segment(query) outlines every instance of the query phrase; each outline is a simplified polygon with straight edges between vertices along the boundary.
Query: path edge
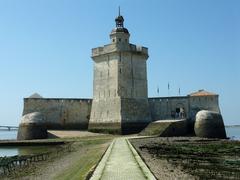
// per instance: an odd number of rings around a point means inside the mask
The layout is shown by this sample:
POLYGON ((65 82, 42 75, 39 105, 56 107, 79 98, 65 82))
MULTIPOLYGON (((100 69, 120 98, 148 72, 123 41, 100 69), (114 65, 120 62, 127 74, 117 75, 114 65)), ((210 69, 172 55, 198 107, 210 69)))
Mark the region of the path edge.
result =
POLYGON ((93 173, 91 177, 90 176, 90 180, 99 180, 101 178, 106 165, 107 160, 108 160, 112 150, 114 143, 115 145, 115 140, 113 140, 113 141, 110 145, 100 161, 97 165, 96 168, 93 173))
POLYGON ((152 173, 144 162, 139 155, 135 149, 129 141, 130 140, 126 139, 127 142, 129 147, 130 148, 132 153, 134 156, 134 157, 143 173, 146 177, 147 179, 152 180, 156 180, 155 176, 152 173))

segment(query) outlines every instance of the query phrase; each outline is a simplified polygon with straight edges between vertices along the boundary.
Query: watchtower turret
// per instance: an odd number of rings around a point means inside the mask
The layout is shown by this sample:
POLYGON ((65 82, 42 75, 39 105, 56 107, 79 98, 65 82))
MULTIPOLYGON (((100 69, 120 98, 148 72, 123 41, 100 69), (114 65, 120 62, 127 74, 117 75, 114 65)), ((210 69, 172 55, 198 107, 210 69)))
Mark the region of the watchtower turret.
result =
POLYGON ((112 43, 129 43, 129 39, 130 35, 128 29, 124 27, 124 19, 123 17, 120 13, 120 6, 119 8, 119 15, 115 18, 116 26, 111 32, 110 37, 112 43))

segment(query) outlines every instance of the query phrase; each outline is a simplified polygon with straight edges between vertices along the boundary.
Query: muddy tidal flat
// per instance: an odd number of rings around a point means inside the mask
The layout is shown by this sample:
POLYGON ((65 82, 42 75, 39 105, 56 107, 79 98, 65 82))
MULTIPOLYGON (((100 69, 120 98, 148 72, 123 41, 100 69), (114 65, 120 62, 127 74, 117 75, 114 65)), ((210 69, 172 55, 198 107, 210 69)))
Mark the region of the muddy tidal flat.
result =
POLYGON ((134 146, 140 155, 154 174, 157 179, 240 179, 240 141, 223 140, 211 139, 207 139, 191 137, 178 137, 166 138, 157 137, 153 138, 149 138, 133 139, 130 141, 134 146))

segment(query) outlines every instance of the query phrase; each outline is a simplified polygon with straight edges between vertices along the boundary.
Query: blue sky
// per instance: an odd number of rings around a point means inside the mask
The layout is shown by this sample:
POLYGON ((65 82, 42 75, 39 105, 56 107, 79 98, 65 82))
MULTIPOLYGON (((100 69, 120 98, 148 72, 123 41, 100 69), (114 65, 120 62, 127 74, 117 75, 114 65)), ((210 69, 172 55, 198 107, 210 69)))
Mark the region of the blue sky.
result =
POLYGON ((23 97, 27 97, 36 92, 45 97, 66 97, 81 98, 92 97, 93 63, 91 59, 91 48, 110 43, 109 34, 115 25, 114 20, 118 12, 118 8, 120 4, 122 14, 125 19, 125 25, 131 34, 130 39, 131 43, 142 45, 149 48, 148 70, 148 80, 149 96, 157 96, 157 86, 160 91, 160 96, 168 96, 167 84, 170 83, 170 95, 178 95, 178 88, 181 88, 181 95, 185 95, 200 89, 205 89, 219 94, 221 110, 226 124, 240 124, 240 38, 240 0, 151 0, 147 1, 133 0, 117 0, 113 1, 105 0, 98 1, 88 0, 43 0, 39 1, 25 0, 0 0, 0 116, 0 125, 15 125, 19 123, 23 107, 23 97))

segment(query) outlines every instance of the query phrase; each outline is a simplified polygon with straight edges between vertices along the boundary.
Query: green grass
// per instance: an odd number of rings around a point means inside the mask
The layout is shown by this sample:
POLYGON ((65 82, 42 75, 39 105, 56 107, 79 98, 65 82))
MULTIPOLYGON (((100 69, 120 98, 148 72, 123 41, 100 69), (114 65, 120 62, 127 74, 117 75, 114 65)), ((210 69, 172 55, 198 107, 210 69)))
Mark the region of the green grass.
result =
POLYGON ((60 180, 77 180, 86 179, 88 175, 93 169, 97 164, 101 158, 107 148, 107 143, 112 141, 112 137, 108 137, 106 138, 98 138, 90 139, 88 138, 79 142, 79 148, 82 148, 83 154, 79 154, 79 155, 73 163, 68 166, 68 168, 59 174, 55 176, 55 179, 60 180))
POLYGON ((152 136, 156 135, 158 136, 162 134, 168 127, 169 129, 170 123, 163 123, 159 124, 161 123, 157 124, 158 123, 153 123, 151 124, 140 133, 141 135, 152 136))
MULTIPOLYGON (((110 135, 100 135, 96 136, 86 137, 64 138, 54 139, 40 140, 36 140, 33 142, 58 142, 60 141, 65 143, 60 146, 67 146, 67 144, 71 142, 72 152, 64 152, 55 157, 54 156, 49 159, 45 161, 33 163, 31 166, 23 168, 18 170, 13 174, 8 175, 7 178, 15 179, 18 178, 24 178, 28 179, 30 175, 31 176, 37 176, 42 174, 45 167, 50 167, 54 161, 57 162, 60 160, 60 162, 64 162, 69 163, 61 168, 57 168, 53 175, 55 179, 65 180, 76 179, 80 180, 82 179, 86 179, 97 163, 98 163, 108 146, 116 136, 110 135), (65 157, 66 155, 67 161, 61 161, 60 159, 65 157)), ((39 148, 39 153, 40 153, 46 150, 53 151, 52 146, 45 145, 47 146, 43 146, 43 149, 39 148)), ((32 146, 23 146, 27 149, 32 149, 32 146)), ((55 148, 59 148, 58 144, 55 148)), ((40 146, 36 146, 33 148, 37 148, 40 146)), ((31 145, 32 141, 28 144, 31 145)))

